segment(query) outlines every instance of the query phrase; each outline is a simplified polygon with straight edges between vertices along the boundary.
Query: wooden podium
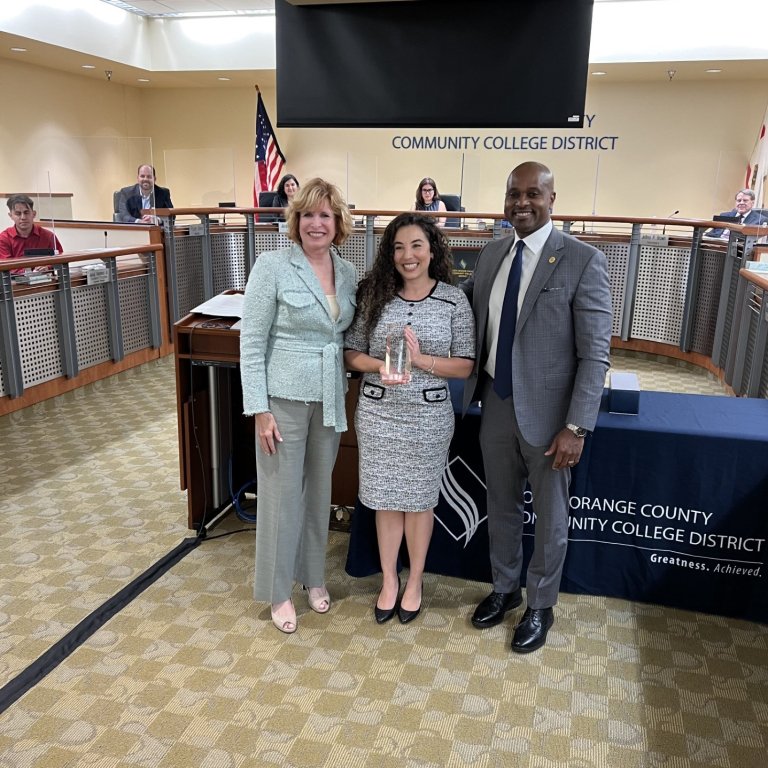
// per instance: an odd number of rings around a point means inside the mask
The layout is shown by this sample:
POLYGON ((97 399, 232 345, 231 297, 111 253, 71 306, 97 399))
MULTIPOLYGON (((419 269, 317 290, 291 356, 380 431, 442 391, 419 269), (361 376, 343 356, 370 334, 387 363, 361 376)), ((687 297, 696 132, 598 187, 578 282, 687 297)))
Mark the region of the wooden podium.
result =
MULTIPOLYGON (((256 477, 255 456, 255 427, 253 418, 243 416, 242 393, 240 382, 240 332, 232 328, 237 318, 213 318, 198 314, 188 314, 174 325, 176 386, 181 490, 187 490, 189 528, 197 529, 231 503, 233 494, 256 477)), ((348 431, 343 433, 332 480, 332 506, 340 508, 354 508, 358 486, 358 451, 353 422, 358 393, 358 379, 349 379, 350 386, 346 399, 348 431)))

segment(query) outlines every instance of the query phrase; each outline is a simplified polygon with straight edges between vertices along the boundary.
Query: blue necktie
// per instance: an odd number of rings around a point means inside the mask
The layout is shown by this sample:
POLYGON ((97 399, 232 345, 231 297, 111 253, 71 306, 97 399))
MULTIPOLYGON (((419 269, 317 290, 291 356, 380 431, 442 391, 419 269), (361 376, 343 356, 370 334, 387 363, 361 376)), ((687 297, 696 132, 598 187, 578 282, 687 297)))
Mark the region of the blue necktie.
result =
POLYGON ((512 350, 516 326, 518 300, 522 268, 524 242, 519 239, 510 270, 502 307, 497 343, 495 373, 493 388, 497 394, 502 400, 508 398, 512 393, 512 350))

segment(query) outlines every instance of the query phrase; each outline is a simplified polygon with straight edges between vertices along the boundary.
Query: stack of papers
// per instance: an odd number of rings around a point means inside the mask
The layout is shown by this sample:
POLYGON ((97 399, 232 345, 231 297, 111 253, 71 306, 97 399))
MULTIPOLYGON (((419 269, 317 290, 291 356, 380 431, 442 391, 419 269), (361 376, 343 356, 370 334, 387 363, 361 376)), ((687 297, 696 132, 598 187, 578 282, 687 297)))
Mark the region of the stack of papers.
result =
POLYGON ((215 317, 234 317, 241 318, 244 296, 243 294, 220 294, 190 310, 191 312, 215 317))

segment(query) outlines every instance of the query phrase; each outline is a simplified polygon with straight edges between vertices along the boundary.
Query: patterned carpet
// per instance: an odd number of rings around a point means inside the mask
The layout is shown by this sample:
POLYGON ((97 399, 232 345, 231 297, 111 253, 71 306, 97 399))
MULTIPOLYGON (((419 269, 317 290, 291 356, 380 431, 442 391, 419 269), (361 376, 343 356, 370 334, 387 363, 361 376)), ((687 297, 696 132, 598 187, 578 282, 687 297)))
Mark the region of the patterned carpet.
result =
MULTIPOLYGON (((302 593, 295 592, 299 629, 292 637, 279 634, 270 623, 268 607, 252 601, 253 533, 230 516, 207 539, 95 633, 0 716, 0 765, 4 768, 114 768, 229 768, 271 766, 465 767, 764 768, 768 760, 768 626, 605 598, 562 594, 547 646, 525 658, 508 652, 514 618, 481 633, 471 628, 469 616, 488 585, 432 575, 425 577, 423 615, 413 624, 376 625, 371 616, 379 579, 354 580, 343 573, 347 534, 331 532, 327 575, 334 606, 326 617, 311 612, 302 593)), ((0 537, 0 687, 10 682, 89 614, 191 534, 186 528, 186 501, 178 486, 173 360, 165 359, 0 420, 3 526, 0 537)), ((643 388, 723 394, 716 380, 680 367, 624 355, 614 360, 616 369, 638 371, 643 388)))

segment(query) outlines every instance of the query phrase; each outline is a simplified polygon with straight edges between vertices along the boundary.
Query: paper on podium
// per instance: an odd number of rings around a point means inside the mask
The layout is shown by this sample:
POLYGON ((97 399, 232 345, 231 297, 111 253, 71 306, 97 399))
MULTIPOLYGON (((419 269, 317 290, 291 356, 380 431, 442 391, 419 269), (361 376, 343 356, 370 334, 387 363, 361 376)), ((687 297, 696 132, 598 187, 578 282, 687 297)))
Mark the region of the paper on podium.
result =
POLYGON ((241 318, 244 296, 243 294, 237 293, 235 294, 220 294, 190 310, 191 312, 216 317, 234 317, 241 318))

